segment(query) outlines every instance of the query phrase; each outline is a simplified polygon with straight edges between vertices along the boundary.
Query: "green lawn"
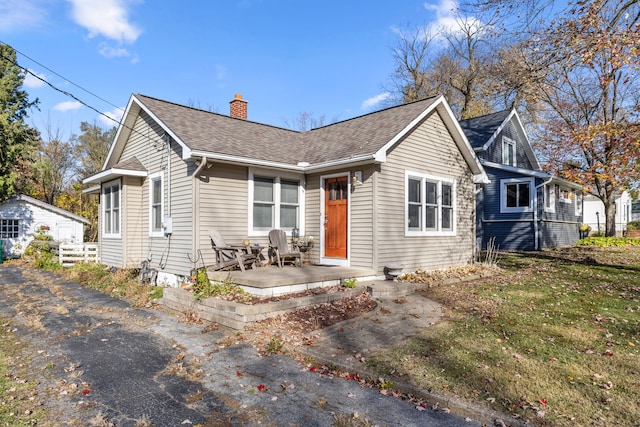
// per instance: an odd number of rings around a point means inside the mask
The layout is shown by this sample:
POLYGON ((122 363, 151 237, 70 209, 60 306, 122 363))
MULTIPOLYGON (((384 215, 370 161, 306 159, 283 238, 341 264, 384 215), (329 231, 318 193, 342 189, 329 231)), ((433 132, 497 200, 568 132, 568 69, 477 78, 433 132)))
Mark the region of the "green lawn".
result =
POLYGON ((444 321, 398 348, 390 349, 368 361, 369 366, 382 374, 398 373, 423 388, 437 393, 453 395, 472 400, 543 426, 610 425, 637 425, 640 418, 640 248, 628 246, 608 248, 583 246, 574 248, 530 254, 502 254, 499 263, 504 272, 489 278, 461 285, 433 287, 424 294, 444 305, 444 321))

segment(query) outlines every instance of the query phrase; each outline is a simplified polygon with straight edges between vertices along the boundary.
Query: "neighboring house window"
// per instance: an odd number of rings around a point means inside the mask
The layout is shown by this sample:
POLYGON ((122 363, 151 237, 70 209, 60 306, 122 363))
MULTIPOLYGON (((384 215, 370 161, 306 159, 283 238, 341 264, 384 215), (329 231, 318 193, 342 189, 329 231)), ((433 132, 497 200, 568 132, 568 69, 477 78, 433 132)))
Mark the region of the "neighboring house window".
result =
POLYGON ((0 219, 0 238, 7 239, 14 239, 19 237, 19 219, 0 219))
POLYGON ((545 211, 550 212, 555 212, 556 190, 557 186, 550 184, 546 184, 544 188, 545 211))
POLYGON ((262 232, 277 228, 291 231, 295 227, 299 227, 300 215, 300 194, 301 188, 300 181, 279 176, 273 177, 255 175, 251 172, 250 179, 252 198, 250 217, 253 221, 250 225, 250 232, 262 232))
POLYGON ((576 216, 580 216, 582 215, 583 195, 581 191, 577 190, 575 193, 575 204, 576 202, 575 209, 575 214, 576 216))
POLYGON ((516 142, 509 138, 503 136, 502 142, 502 146, 503 164, 512 166, 516 166, 516 142))
POLYGON ((501 181, 501 213, 531 212, 533 209, 533 192, 534 184, 533 179, 506 179, 501 181))
POLYGON ((561 188, 559 194, 560 192, 560 202, 569 204, 572 203, 572 200, 574 196, 572 191, 571 191, 567 189, 561 188))
POLYGON ((163 176, 162 172, 150 175, 149 202, 149 230, 150 236, 159 237, 163 237, 163 218, 164 206, 163 176))
POLYGON ((455 234, 455 181, 416 173, 406 173, 406 235, 455 234))
POLYGON ((120 179, 106 184, 103 187, 103 233, 104 237, 120 237, 120 209, 121 203, 120 192, 121 194, 120 179))

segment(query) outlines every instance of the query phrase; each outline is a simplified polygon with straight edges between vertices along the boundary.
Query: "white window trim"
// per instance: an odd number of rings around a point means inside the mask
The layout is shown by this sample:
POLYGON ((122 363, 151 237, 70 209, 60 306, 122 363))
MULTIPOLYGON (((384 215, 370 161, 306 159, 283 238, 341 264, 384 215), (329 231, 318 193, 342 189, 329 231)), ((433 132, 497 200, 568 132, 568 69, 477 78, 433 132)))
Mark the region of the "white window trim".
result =
POLYGON ((504 164, 515 167, 517 164, 517 146, 516 141, 512 139, 505 136, 503 136, 502 139, 502 159, 504 164), (513 148, 513 157, 507 162, 505 162, 505 149, 504 151, 505 144, 511 145, 513 148))
POLYGON ((405 171, 405 179, 404 184, 405 188, 404 207, 405 237, 424 236, 456 236, 457 214, 456 191, 456 181, 453 179, 441 177, 415 172, 405 171), (409 229, 409 193, 408 184, 409 178, 417 179, 421 179, 421 199, 422 203, 421 216, 421 230, 409 229), (426 181, 437 183, 437 230, 426 230, 426 181), (452 187, 452 227, 449 231, 441 229, 442 223, 442 183, 450 184, 452 187))
MULTIPOLYGON (((102 238, 121 238, 122 226, 122 183, 121 179, 117 179, 106 183, 102 185, 101 195, 102 203, 101 216, 102 214, 102 238), (115 186, 117 183, 118 189, 119 205, 118 216, 118 220, 119 228, 117 233, 106 233, 105 230, 106 230, 105 215, 106 206, 104 189, 106 188, 115 186)), ((111 205, 113 208, 113 201, 111 205)))
MULTIPOLYGON (((15 218, 11 217, 13 218, 0 218, 0 238, 3 239, 8 239, 8 240, 21 238, 20 237, 22 229, 22 222, 19 218, 15 218), (2 222, 5 221, 17 221, 18 230, 17 231, 17 236, 15 237, 4 237, 2 234, 2 222)), ((4 226, 7 227, 7 225, 4 226)))
POLYGON ((291 237, 292 227, 280 228, 280 205, 281 193, 280 184, 281 180, 299 181, 298 192, 298 222, 299 234, 302 236, 305 232, 305 200, 304 195, 305 181, 304 176, 292 173, 275 172, 271 170, 260 169, 256 168, 249 168, 248 179, 248 228, 247 235, 250 237, 259 237, 268 236, 269 230, 254 230, 253 221, 254 187, 254 176, 274 179, 274 229, 283 229, 291 237))
POLYGON ((534 206, 535 189, 534 182, 534 178, 524 178, 520 179, 517 178, 505 179, 500 180, 500 213, 526 213, 533 212, 534 206), (529 207, 507 207, 507 197, 506 184, 523 184, 528 182, 529 186, 529 207))
POLYGON ((557 185, 553 184, 545 184, 544 191, 545 191, 544 196, 544 212, 555 213, 556 197, 556 193, 557 185), (549 201, 547 197, 549 194, 549 201), (549 206, 546 205, 549 204, 549 206))
POLYGON ((574 195, 572 190, 567 188, 564 188, 560 187, 558 192, 559 200, 560 202, 569 204, 573 203, 573 201, 574 195), (569 197, 562 197, 563 191, 565 191, 568 196, 569 197))
POLYGON ((150 174, 148 177, 149 189, 148 187, 149 197, 148 201, 149 217, 149 237, 164 237, 164 229, 156 230, 153 229, 153 181, 160 179, 160 183, 161 201, 160 205, 161 213, 161 222, 164 221, 165 204, 164 189, 164 175, 162 171, 156 173, 150 174))

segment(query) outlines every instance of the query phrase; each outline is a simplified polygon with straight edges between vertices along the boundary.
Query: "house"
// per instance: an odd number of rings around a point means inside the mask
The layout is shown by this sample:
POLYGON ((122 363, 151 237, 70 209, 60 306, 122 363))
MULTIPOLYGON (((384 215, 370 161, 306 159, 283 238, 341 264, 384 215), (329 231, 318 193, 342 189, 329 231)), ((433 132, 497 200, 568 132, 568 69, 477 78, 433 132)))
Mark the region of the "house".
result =
POLYGON ((218 229, 227 241, 267 245, 269 230, 276 228, 314 238, 315 246, 305 255, 312 264, 368 268, 383 278, 385 265, 402 263, 405 271, 440 268, 468 263, 474 256, 474 184, 488 179, 445 99, 441 96, 387 109, 309 131, 298 132, 247 120, 247 102, 238 94, 230 103, 230 116, 218 114, 136 94, 131 97, 101 172, 85 180, 86 192, 100 193, 99 243, 102 263, 119 268, 137 267, 146 259, 158 270, 158 282, 174 286, 196 268, 212 264, 215 258, 210 244, 209 229, 218 229))
POLYGON ((3 244, 3 252, 5 256, 20 257, 33 238, 34 233, 41 231, 50 236, 55 241, 69 243, 82 243, 84 238, 84 226, 90 224, 89 220, 26 195, 18 195, 0 204, 0 238, 3 244))
POLYGON ((579 227, 582 221, 582 186, 543 172, 516 110, 505 110, 491 114, 465 120, 460 123, 491 182, 478 190, 476 224, 478 248, 486 248, 491 239, 500 250, 534 250, 576 243, 579 238, 579 227))
MULTIPOLYGON (((606 220, 604 206, 601 200, 594 195, 589 193, 584 196, 583 220, 584 224, 589 225, 592 232, 605 232, 606 220)), ((618 195, 615 199, 615 225, 616 233, 620 235, 626 230, 627 223, 632 220, 632 199, 630 193, 625 190, 618 195)))

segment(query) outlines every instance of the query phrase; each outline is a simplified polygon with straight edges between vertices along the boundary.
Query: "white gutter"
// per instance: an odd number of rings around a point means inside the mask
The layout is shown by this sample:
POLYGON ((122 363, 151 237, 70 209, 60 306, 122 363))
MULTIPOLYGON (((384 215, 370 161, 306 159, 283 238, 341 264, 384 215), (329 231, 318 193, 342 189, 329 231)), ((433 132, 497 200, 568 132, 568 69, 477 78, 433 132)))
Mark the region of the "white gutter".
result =
POLYGON ((217 154, 208 152, 192 151, 191 154, 192 158, 196 157, 205 158, 212 161, 218 161, 228 163, 243 164, 262 167, 280 169, 302 172, 308 172, 317 171, 338 166, 349 165, 359 162, 365 162, 370 163, 376 160, 375 154, 367 154, 329 162, 321 163, 310 166, 305 162, 301 162, 295 165, 284 163, 226 155, 217 154))

